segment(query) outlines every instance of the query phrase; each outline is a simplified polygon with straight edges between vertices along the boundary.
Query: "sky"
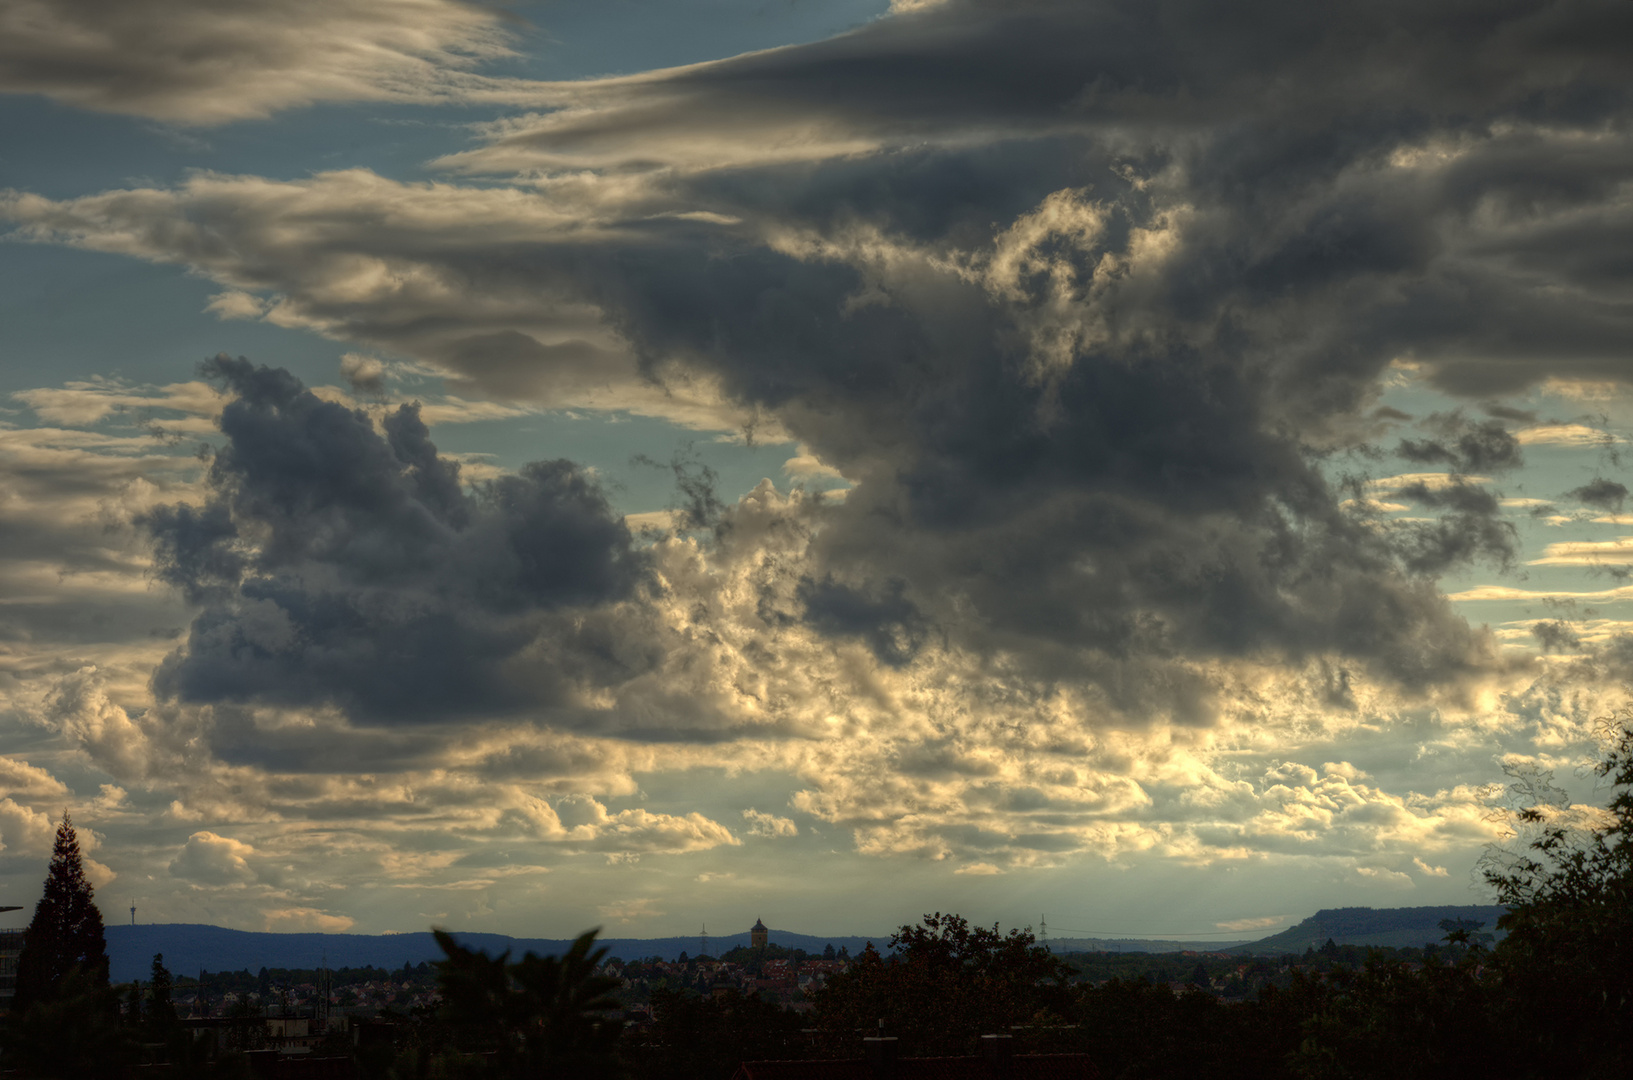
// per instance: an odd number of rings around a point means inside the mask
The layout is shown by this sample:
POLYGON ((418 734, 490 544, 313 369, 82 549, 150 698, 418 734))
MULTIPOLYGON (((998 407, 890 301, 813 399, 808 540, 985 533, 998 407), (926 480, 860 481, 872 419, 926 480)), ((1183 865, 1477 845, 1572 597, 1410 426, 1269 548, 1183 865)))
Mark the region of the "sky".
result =
POLYGON ((809 934, 880 934, 933 910, 1064 935, 1260 937, 1324 907, 1485 903, 1476 860, 1500 836, 1508 782, 1545 770, 1587 803, 1604 720, 1626 708, 1633 647, 1633 260, 1633 6, 1611 0, 1383 0, 1363 5, 1187 0, 577 0, 499 5, 437 0, 0 0, 0 901, 33 907, 61 813, 72 813, 107 920, 382 933, 437 926, 545 937, 737 932, 754 921, 809 934))

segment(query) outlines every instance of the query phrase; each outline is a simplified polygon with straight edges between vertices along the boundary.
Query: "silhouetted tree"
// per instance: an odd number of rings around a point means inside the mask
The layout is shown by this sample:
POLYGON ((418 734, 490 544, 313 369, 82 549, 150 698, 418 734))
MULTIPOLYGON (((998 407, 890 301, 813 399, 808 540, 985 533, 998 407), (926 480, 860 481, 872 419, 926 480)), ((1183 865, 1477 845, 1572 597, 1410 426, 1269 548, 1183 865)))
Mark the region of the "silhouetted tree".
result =
POLYGON ((609 993, 619 981, 594 971, 608 950, 593 947, 597 929, 581 935, 562 957, 540 957, 528 951, 519 962, 508 963, 509 951, 495 957, 462 947, 448 934, 437 929, 434 936, 448 958, 439 963, 444 1019, 454 1027, 466 1049, 496 1052, 501 1073, 511 1077, 554 1075, 592 1078, 611 1075, 615 1069, 614 1045, 622 1029, 621 1006, 609 993))
POLYGON ((172 998, 173 984, 172 975, 164 965, 162 953, 156 953, 153 958, 151 967, 149 991, 147 996, 146 1023, 153 1033, 161 1039, 167 1039, 179 1023, 172 998))
POLYGON ((118 993, 108 985, 105 974, 99 977, 76 964, 56 983, 49 998, 36 998, 25 1011, 8 1014, 4 1029, 5 1061, 8 1068, 23 1067, 21 1075, 76 1080, 88 1077, 117 1076, 131 1056, 131 1047, 119 1025, 118 993))
POLYGON ((26 932, 18 963, 16 996, 3 1033, 9 1063, 20 1064, 32 1075, 59 1077, 106 1075, 122 1067, 130 1050, 118 1026, 118 993, 109 986, 103 919, 94 902, 94 890, 85 875, 77 836, 66 811, 57 832, 42 897, 26 932))
POLYGON ((634 1074, 649 1080, 724 1080, 733 1074, 740 1063, 747 1060, 788 1059, 804 1056, 798 1015, 774 1004, 730 990, 718 996, 705 997, 663 988, 652 991, 653 1025, 645 1037, 631 1040, 626 1050, 634 1074))
POLYGON ((18 964, 14 1011, 24 1012, 33 1004, 52 1000, 69 972, 77 969, 92 983, 106 987, 108 978, 108 963, 102 916, 94 901, 94 889, 85 874, 77 835, 66 812, 56 834, 52 859, 44 885, 44 891, 27 931, 18 964))
MULTIPOLYGON (((1512 1011, 1510 1030, 1522 1034, 1537 1066, 1560 1076, 1633 1076, 1633 718, 1625 713, 1604 723, 1606 751, 1595 770, 1616 789, 1605 810, 1584 820, 1569 812, 1569 801, 1554 795, 1518 808, 1516 826, 1530 839, 1522 852, 1494 849, 1486 859, 1485 876, 1509 910, 1497 923, 1508 934, 1492 955, 1512 1011)), ((1532 792, 1556 788, 1523 780, 1516 787, 1532 792)))
POLYGON ((1373 956, 1359 973, 1327 971, 1320 979, 1301 976, 1302 1038, 1289 1063, 1295 1076, 1310 1078, 1388 1077, 1400 1080, 1437 1080, 1447 1076, 1519 1076, 1504 1049, 1504 1035, 1497 1020, 1499 988, 1483 975, 1481 950, 1459 949, 1457 963, 1431 963, 1418 967, 1373 956))
POLYGON ((1065 986, 1069 968, 1038 945, 1030 931, 1016 929, 1002 935, 997 928, 971 927, 961 916, 937 913, 925 916, 921 926, 904 926, 890 939, 894 955, 882 958, 870 945, 851 968, 828 979, 814 999, 820 1024, 836 1036, 863 1028, 875 1030, 882 1019, 886 1033, 910 1040, 912 1053, 955 1054, 975 1052, 982 1034, 1007 1032, 1012 1025, 1024 1024, 1043 1011, 1058 1017, 1070 1011, 1072 998, 1065 986))

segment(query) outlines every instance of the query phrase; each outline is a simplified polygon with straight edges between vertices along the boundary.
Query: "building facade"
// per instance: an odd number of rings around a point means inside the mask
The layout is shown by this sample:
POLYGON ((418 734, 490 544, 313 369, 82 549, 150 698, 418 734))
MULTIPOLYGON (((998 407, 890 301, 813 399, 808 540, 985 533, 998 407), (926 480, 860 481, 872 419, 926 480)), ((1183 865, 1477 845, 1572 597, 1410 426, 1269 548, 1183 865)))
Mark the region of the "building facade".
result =
POLYGON ((23 946, 24 930, 0 930, 0 1012, 9 1011, 16 989, 18 960, 23 946))

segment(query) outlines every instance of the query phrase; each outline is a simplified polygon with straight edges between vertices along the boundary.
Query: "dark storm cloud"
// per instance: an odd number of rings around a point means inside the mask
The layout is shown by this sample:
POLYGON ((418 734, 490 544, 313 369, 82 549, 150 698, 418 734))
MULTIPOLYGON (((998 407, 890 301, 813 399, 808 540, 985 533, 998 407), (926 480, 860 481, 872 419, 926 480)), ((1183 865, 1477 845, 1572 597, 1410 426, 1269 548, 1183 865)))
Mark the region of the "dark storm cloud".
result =
MULTIPOLYGON (((573 253, 583 286, 651 367, 676 356, 718 375, 735 399, 770 409, 824 460, 861 484, 818 537, 819 569, 803 589, 803 618, 825 633, 857 637, 896 664, 934 627, 961 645, 1023 658, 1051 677, 1085 675, 1129 706, 1181 707, 1192 692, 1172 661, 1224 656, 1348 654, 1413 687, 1493 663, 1483 638, 1450 613, 1426 579, 1477 560, 1509 565, 1515 540, 1492 495, 1467 484, 1412 492, 1438 518, 1378 532, 1343 513, 1314 453, 1372 400, 1390 361, 1408 357, 1445 389, 1483 397, 1550 376, 1627 374, 1633 316, 1624 302, 1626 138, 1633 13, 1614 3, 1403 3, 1366 6, 956 2, 826 41, 651 77, 564 89, 576 108, 503 127, 486 147, 449 160, 471 170, 681 167, 681 200, 777 233, 817 237, 830 246, 760 248, 729 229, 688 247, 647 230, 648 247, 573 253), (902 582, 897 592, 862 595, 835 581, 902 582), (961 275, 935 271, 925 252, 974 268, 961 275), (771 138, 779 130, 811 132, 811 145, 771 138)), ((1519 443, 1502 422, 1447 416, 1398 446, 1402 457, 1468 474, 1522 465, 1519 443)))
POLYGON ((1601 477, 1565 493, 1562 498, 1575 500, 1582 503, 1608 510, 1620 510, 1629 494, 1628 488, 1624 484, 1601 477))
POLYGON ((1206 721, 1205 685, 1170 661, 1218 656, 1352 654, 1375 662, 1382 673, 1418 687, 1479 666, 1483 645, 1433 593, 1402 578, 1492 554, 1503 536, 1499 524, 1463 543, 1478 518, 1465 512, 1440 535, 1392 545, 1341 513, 1326 482, 1281 416, 1284 408, 1260 363, 1230 334, 1194 345, 1180 337, 1081 350, 1068 368, 1044 380, 1029 375, 1024 315, 971 284, 932 282, 915 301, 840 310, 866 283, 853 267, 743 251, 731 260, 678 257, 622 267, 598 299, 618 314, 621 329, 649 356, 683 355, 720 373, 735 396, 775 410, 787 426, 848 477, 862 481, 816 541, 827 571, 908 585, 864 600, 841 586, 805 588, 804 615, 819 631, 864 639, 887 664, 908 660, 936 626, 958 645, 1013 656, 1051 679, 1089 679, 1131 716, 1156 711, 1206 721))
POLYGON ((1432 377, 1456 392, 1511 391, 1537 378, 1536 357, 1548 355, 1552 373, 1602 374, 1626 366, 1629 210, 1612 195, 1628 173, 1629 145, 1611 132, 1627 108, 1633 16, 1623 3, 1443 2, 1321 7, 1272 1, 1230 7, 1180 0, 1164 3, 953 3, 808 46, 757 54, 657 77, 563 87, 564 111, 502 128, 489 146, 450 160, 471 170, 637 168, 691 159, 683 145, 702 147, 696 191, 725 213, 764 205, 768 213, 820 223, 850 217, 915 234, 1007 219, 1049 191, 1082 182, 1115 196, 1111 164, 1149 176, 1168 168, 1183 173, 1183 198, 1205 214, 1168 298, 1200 315, 1226 301, 1239 322, 1272 321, 1293 332, 1281 359, 1304 370, 1312 395, 1344 394, 1343 379, 1370 381, 1380 359, 1409 353, 1429 362, 1432 377), (1323 307, 1328 332, 1285 322, 1284 299, 1301 300, 1307 317, 1323 307), (784 147, 805 156, 769 175, 750 167, 775 162, 784 147), (814 180, 808 161, 828 138, 835 146, 814 180), (857 157, 847 140, 875 143, 894 154, 857 157))
POLYGON ((210 500, 201 507, 161 507, 143 521, 154 537, 159 576, 203 605, 183 645, 153 677, 156 693, 190 702, 232 701, 289 705, 335 704, 359 719, 438 719, 562 701, 580 680, 594 684, 611 671, 593 628, 554 615, 631 596, 645 571, 645 562, 594 481, 568 461, 536 462, 515 475, 462 489, 457 464, 439 456, 414 405, 386 415, 381 436, 364 412, 319 399, 285 372, 219 356, 204 371, 235 396, 219 420, 225 440, 209 469, 210 500), (514 664, 543 634, 553 641, 518 674, 514 664))
MULTIPOLYGON (((377 334, 457 375, 462 388, 513 398, 604 372, 609 327, 656 384, 684 370, 754 414, 767 414, 857 486, 829 514, 768 615, 865 642, 887 663, 905 663, 944 641, 1039 679, 1085 681, 1122 712, 1209 720, 1203 665, 1217 659, 1353 658, 1342 666, 1420 690, 1498 664, 1491 640, 1451 612, 1431 577, 1475 560, 1508 563, 1513 541, 1490 496, 1468 483, 1413 492, 1436 520, 1384 527, 1342 504, 1325 456, 1360 439, 1385 378, 1407 370, 1478 402, 1553 377, 1630 378, 1628 100, 1633 78, 1633 8, 1623 3, 1459 0, 1343 5, 1168 2, 953 3, 816 43, 638 77, 552 85, 558 111, 496 123, 484 145, 445 163, 477 173, 523 175, 542 195, 469 188, 433 193, 481 223, 463 232, 420 206, 434 194, 355 173, 281 186, 308 200, 286 230, 281 201, 233 180, 74 206, 16 197, 6 211, 38 230, 112 246, 142 244, 205 267, 234 287, 274 292, 336 336, 377 334), (391 292, 355 302, 330 288, 354 253, 438 290, 391 292), (416 209, 400 234, 378 224, 384 199, 416 209)), ((404 444, 388 457, 403 499, 370 510, 369 561, 336 563, 384 607, 422 595, 405 583, 425 579, 496 611, 488 577, 450 569, 515 510, 494 492, 466 505, 446 497, 448 478, 404 444)), ((1519 465, 1518 441, 1494 419, 1433 418, 1399 449, 1408 459, 1470 473, 1519 465)), ((280 612, 330 602, 303 582, 286 609, 277 568, 255 570, 194 627, 200 650, 212 618, 249 631, 253 583, 280 612)), ((204 520, 175 524, 174 560, 196 549, 231 562, 204 520)), ((465 626, 440 599, 415 626, 432 645, 444 616, 473 635, 506 633, 503 619, 465 626)), ((255 558, 275 556, 286 510, 267 494, 245 512, 271 532, 255 558)), ((202 561, 181 580, 209 590, 213 571, 202 561)), ((372 507, 373 487, 337 500, 372 507)), ((517 480, 554 493, 557 476, 517 480)), ((471 650, 514 654, 509 638, 471 650)))
POLYGON ((1488 415, 1504 420, 1515 421, 1526 424, 1535 424, 1539 420, 1535 411, 1516 408, 1498 403, 1492 402, 1481 406, 1488 415))
POLYGON ((1450 465, 1456 472, 1473 473, 1514 469, 1524 464, 1518 441, 1499 420, 1476 423, 1455 417, 1431 417, 1430 426, 1439 428, 1439 437, 1417 440, 1402 440, 1395 451, 1398 456, 1417 463, 1450 465))
POLYGON ((1457 566, 1483 560, 1506 569, 1515 559, 1517 534, 1513 525, 1502 518, 1498 497, 1481 487, 1461 482, 1434 488, 1420 482, 1402 487, 1397 495, 1424 508, 1443 512, 1437 520, 1405 522, 1397 527, 1397 543, 1408 572, 1433 577, 1457 566))
MULTIPOLYGON (((906 661, 934 631, 972 649, 1022 658, 1045 676, 1088 676, 1123 705, 1205 713, 1174 662, 1211 657, 1351 655, 1414 687, 1492 663, 1485 640, 1447 610, 1427 579, 1477 560, 1509 565, 1515 539, 1492 494, 1466 484, 1410 492, 1438 517, 1377 532, 1345 515, 1312 452, 1371 402, 1390 361, 1409 357, 1443 387, 1481 397, 1560 374, 1625 373, 1633 315, 1625 304, 1626 138, 1633 14, 1613 3, 1384 3, 1363 8, 1273 3, 954 3, 826 41, 637 80, 585 83, 565 112, 504 126, 487 146, 450 160, 471 170, 690 167, 681 198, 768 230, 802 230, 831 248, 761 248, 724 229, 710 242, 574 254, 585 288, 650 365, 675 356, 718 375, 733 398, 764 408, 859 486, 816 540, 818 571, 801 587, 802 617, 826 635, 858 637, 888 664, 906 661), (992 260, 959 277, 913 258, 986 249, 992 260), (778 130, 811 132, 818 149, 773 138, 778 130), (845 142, 873 142, 884 154, 856 154, 845 142), (893 582, 869 593, 837 582, 893 582)), ((1521 466, 1519 443, 1501 421, 1435 416, 1398 454, 1466 474, 1521 466)))
POLYGON ((804 618, 820 632, 833 636, 854 636, 863 639, 880 661, 899 668, 910 662, 923 646, 927 633, 927 624, 923 615, 905 595, 905 582, 893 579, 875 595, 834 580, 830 575, 819 582, 806 578, 800 582, 797 594, 804 606, 804 618))
POLYGON ((1530 629, 1532 634, 1546 652, 1569 652, 1578 648, 1581 643, 1580 638, 1565 621, 1561 620, 1535 622, 1530 629))
POLYGON ((1432 487, 1420 481, 1402 487, 1398 493, 1401 497, 1427 508, 1449 510, 1459 514, 1489 517, 1496 517, 1500 512, 1500 502, 1495 495, 1481 487, 1465 483, 1454 483, 1444 486, 1432 487))

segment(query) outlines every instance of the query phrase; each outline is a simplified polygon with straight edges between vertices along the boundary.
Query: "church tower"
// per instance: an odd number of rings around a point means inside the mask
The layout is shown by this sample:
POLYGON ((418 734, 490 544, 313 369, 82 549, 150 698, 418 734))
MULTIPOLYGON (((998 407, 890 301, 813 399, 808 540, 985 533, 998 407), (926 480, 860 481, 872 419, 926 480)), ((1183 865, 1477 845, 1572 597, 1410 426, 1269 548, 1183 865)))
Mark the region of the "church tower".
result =
POLYGON ((768 929, 758 917, 750 932, 751 940, 751 948, 759 949, 767 945, 768 939, 768 929))

